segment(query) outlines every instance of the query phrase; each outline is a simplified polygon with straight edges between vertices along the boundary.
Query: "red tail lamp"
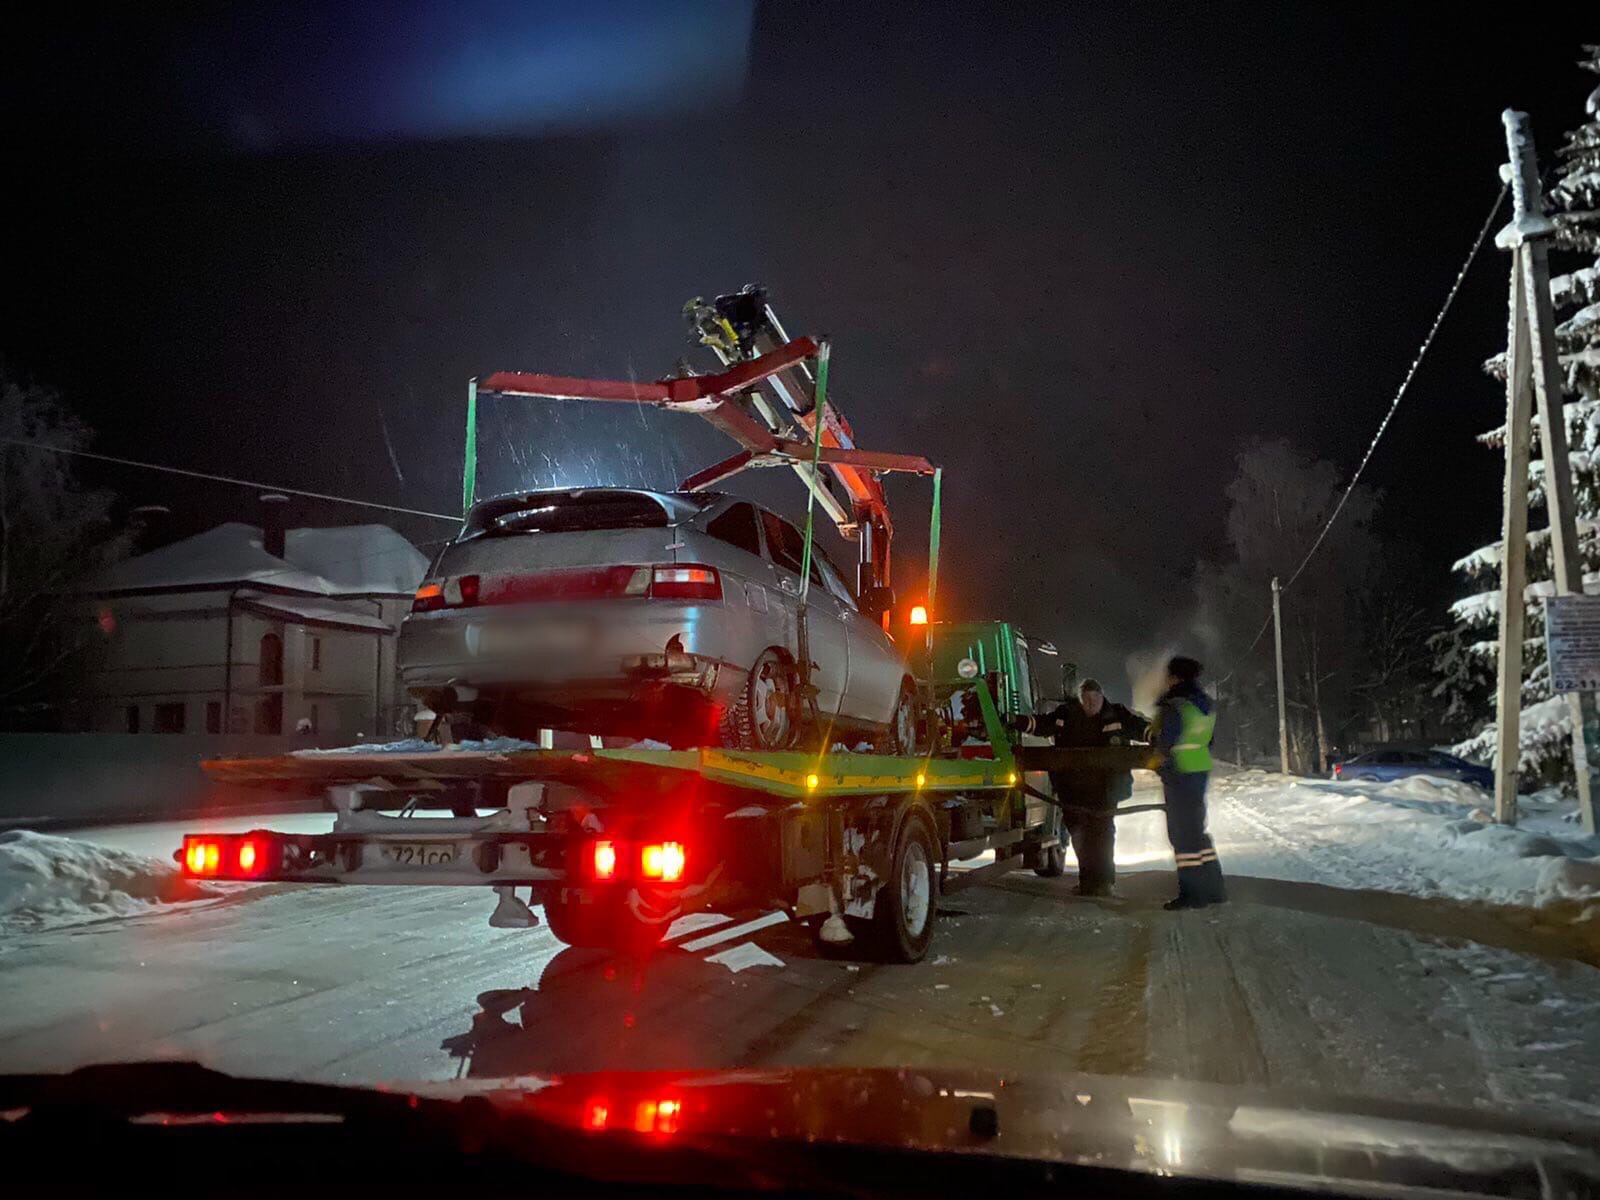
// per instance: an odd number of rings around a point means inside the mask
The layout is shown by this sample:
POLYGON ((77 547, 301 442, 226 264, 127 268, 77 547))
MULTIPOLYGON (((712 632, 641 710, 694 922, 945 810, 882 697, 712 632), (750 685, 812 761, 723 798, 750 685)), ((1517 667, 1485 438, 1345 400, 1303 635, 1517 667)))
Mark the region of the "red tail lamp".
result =
POLYGON ((256 835, 233 836, 203 835, 186 835, 179 858, 186 874, 191 876, 225 879, 248 879, 260 877, 270 871, 273 858, 273 845, 269 839, 256 835))
POLYGON ((681 880, 686 864, 686 850, 682 843, 671 841, 644 845, 641 851, 640 868, 642 876, 646 879, 669 883, 681 880))
POLYGON ((915 605, 910 609, 908 621, 910 625, 917 626, 928 625, 928 611, 926 607, 922 605, 915 605))
POLYGON ((608 840, 594 842, 592 849, 592 865, 594 878, 598 880, 608 880, 615 877, 618 863, 618 855, 616 843, 608 840))

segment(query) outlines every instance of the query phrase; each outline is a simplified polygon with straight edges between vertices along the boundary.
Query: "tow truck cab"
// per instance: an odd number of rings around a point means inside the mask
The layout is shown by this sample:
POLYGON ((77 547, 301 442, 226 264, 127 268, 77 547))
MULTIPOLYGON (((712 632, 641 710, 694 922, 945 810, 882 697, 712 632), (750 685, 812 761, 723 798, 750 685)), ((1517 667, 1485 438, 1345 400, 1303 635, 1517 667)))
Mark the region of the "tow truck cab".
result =
MULTIPOLYGON (((936 623, 929 625, 930 655, 930 677, 937 682, 981 677, 988 679, 1001 718, 1031 713, 1069 697, 1075 684, 1076 664, 1063 661, 1053 643, 1025 635, 1015 624, 1001 619, 953 623, 936 623)), ((959 721, 963 715, 957 710, 950 715, 959 721)), ((957 696, 968 689, 957 689, 957 696)))

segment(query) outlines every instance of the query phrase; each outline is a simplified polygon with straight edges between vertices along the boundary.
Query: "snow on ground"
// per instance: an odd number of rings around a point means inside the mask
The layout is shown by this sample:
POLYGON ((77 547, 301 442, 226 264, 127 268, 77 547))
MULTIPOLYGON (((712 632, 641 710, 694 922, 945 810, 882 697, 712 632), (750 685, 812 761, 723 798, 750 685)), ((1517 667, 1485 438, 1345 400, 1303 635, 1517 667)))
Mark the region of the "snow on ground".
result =
POLYGON ((1466 784, 1423 776, 1383 784, 1296 779, 1254 770, 1216 778, 1213 786, 1218 795, 1213 824, 1225 870, 1266 877, 1319 882, 1340 886, 1547 909, 1566 901, 1560 910, 1572 920, 1600 919, 1600 837, 1576 836, 1555 811, 1543 808, 1527 827, 1497 826, 1483 809, 1487 794, 1466 784))
POLYGON ((125 850, 70 838, 17 830, 0 833, 0 932, 49 928, 147 912, 158 905, 215 898, 219 890, 183 879, 174 863, 125 850))

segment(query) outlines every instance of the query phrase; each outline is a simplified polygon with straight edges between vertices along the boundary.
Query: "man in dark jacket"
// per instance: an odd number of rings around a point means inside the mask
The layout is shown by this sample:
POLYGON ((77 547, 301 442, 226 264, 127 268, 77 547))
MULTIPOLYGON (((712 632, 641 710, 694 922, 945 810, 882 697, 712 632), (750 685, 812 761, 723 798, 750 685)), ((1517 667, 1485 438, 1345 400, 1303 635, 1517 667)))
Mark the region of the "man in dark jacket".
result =
MULTIPOLYGON (((1066 806, 1064 820, 1079 867, 1078 895, 1107 896, 1113 895, 1115 838, 1114 811, 1118 803, 1132 794, 1132 773, 1084 765, 1050 772, 1054 795, 1066 806)), ((1078 701, 1066 701, 1051 712, 1021 719, 1018 724, 1019 731, 1052 737, 1056 746, 1092 748, 1122 745, 1145 740, 1149 723, 1143 716, 1125 706, 1107 701, 1099 682, 1087 678, 1080 684, 1078 701)))
POLYGON ((1169 910, 1200 908, 1227 901, 1225 886, 1214 844, 1206 829, 1206 791, 1212 764, 1210 749, 1216 718, 1214 702, 1197 684, 1202 667, 1194 658, 1173 657, 1168 664, 1167 689, 1159 702, 1154 743, 1161 756, 1158 770, 1163 784, 1167 826, 1177 865, 1178 895, 1164 906, 1169 910))

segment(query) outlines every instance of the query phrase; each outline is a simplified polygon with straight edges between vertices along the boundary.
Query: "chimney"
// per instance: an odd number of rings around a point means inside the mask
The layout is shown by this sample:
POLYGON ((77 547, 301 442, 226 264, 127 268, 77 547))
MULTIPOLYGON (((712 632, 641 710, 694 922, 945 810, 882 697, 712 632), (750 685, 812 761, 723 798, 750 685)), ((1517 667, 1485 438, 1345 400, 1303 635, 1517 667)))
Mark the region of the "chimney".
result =
POLYGON ((164 532, 171 510, 167 507, 156 503, 136 507, 130 511, 128 519, 128 530, 132 543, 134 553, 142 553, 153 548, 154 543, 164 532))
POLYGON ((288 497, 281 494, 269 493, 260 495, 263 547, 266 553, 281 560, 285 554, 285 528, 288 497))

